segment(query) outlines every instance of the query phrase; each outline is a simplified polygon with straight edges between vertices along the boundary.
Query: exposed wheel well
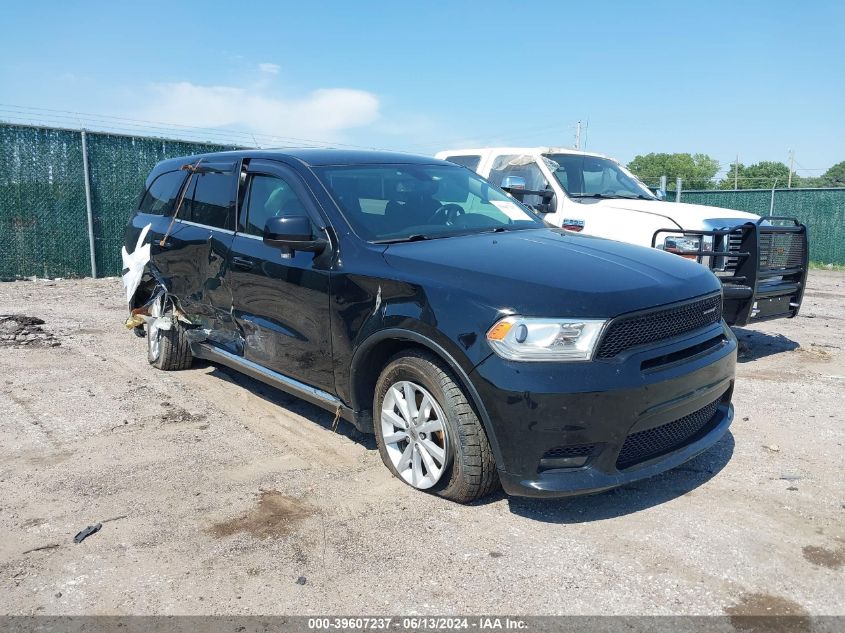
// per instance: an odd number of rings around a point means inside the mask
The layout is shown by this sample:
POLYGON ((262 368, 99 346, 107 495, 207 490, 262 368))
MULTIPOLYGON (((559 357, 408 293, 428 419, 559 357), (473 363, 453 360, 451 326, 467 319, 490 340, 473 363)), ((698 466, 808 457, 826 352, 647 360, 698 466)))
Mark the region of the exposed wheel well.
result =
POLYGON ((454 366, 455 360, 451 361, 436 344, 426 345, 424 341, 405 338, 400 334, 394 337, 388 337, 376 342, 373 346, 363 351, 363 356, 355 358, 352 377, 351 393, 355 424, 359 431, 367 433, 374 433, 372 406, 376 383, 382 371, 392 357, 401 351, 417 349, 423 350, 439 359, 452 373, 456 383, 465 391, 470 405, 474 410, 486 432, 496 460, 500 460, 501 456, 495 436, 489 426, 489 420, 474 386, 470 383, 468 376, 454 366))
MULTIPOLYGON (((427 347, 414 341, 399 339, 385 339, 375 344, 357 364, 357 367, 353 375, 353 406, 359 413, 361 417, 367 419, 369 426, 372 427, 372 406, 376 383, 382 371, 392 357, 405 350, 420 349, 435 353, 427 347)), ((367 432, 372 432, 371 427, 367 432)))
POLYGON ((131 299, 129 304, 130 310, 143 306, 153 297, 157 285, 155 279, 146 279, 139 285, 131 299))

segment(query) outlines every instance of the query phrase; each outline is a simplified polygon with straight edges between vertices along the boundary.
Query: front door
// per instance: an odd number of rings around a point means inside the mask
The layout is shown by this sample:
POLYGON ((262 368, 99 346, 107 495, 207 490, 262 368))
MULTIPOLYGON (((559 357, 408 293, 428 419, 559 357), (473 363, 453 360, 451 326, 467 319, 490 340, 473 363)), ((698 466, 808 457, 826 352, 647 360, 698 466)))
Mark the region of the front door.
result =
POLYGON ((233 294, 233 317, 243 336, 243 352, 246 359, 312 386, 333 392, 334 386, 329 316, 330 272, 320 264, 327 259, 308 252, 293 252, 263 243, 263 230, 268 217, 289 215, 304 215, 311 218, 314 234, 322 232, 320 217, 311 193, 299 177, 289 168, 281 163, 267 160, 252 160, 247 166, 237 230, 230 252, 227 278, 233 294))

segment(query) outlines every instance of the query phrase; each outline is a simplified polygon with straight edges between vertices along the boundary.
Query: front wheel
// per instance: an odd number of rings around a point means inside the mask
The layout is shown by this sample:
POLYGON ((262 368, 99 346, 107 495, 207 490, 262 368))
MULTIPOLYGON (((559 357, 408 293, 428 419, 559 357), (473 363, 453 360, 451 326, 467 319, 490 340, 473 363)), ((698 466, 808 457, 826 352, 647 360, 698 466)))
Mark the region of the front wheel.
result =
POLYGON ((487 495, 499 485, 494 460, 487 436, 465 393, 439 359, 424 351, 409 351, 394 357, 384 369, 377 383, 374 401, 374 421, 377 444, 383 461, 393 474, 414 488, 431 491, 446 498, 463 504, 487 495))

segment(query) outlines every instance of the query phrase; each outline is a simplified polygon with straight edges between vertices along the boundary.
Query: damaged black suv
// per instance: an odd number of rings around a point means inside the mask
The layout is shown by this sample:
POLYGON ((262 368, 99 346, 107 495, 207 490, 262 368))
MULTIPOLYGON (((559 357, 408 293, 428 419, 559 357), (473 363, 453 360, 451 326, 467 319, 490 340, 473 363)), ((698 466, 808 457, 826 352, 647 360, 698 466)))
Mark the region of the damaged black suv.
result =
POLYGON ((440 160, 392 153, 325 150, 221 152, 163 161, 151 173, 127 228, 123 277, 130 309, 127 325, 147 337, 149 362, 162 370, 185 369, 195 357, 228 366, 328 409, 376 438, 381 457, 393 474, 410 485, 462 503, 481 497, 501 484, 509 494, 552 497, 594 492, 654 475, 689 459, 719 441, 731 423, 736 340, 722 319, 721 285, 708 269, 668 253, 549 228, 533 212, 468 169, 440 160))

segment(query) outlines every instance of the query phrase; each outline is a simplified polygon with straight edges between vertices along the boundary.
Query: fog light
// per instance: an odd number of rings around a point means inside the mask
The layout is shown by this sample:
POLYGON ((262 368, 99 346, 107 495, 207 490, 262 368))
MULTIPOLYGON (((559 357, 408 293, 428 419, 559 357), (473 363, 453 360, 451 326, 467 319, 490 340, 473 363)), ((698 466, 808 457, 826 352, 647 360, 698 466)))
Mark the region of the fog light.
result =
POLYGON ((588 455, 583 455, 581 456, 558 457, 550 458, 544 458, 540 460, 540 470, 546 470, 568 468, 575 468, 583 466, 587 461, 589 457, 588 455))

